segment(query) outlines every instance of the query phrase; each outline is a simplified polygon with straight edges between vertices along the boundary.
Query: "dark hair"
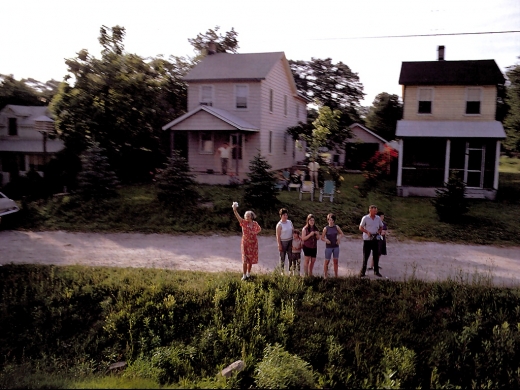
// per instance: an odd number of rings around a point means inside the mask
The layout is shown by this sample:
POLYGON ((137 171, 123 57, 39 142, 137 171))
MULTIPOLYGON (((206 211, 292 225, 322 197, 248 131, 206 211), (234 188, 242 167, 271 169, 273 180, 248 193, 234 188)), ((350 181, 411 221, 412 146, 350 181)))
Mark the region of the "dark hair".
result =
POLYGON ((288 209, 284 208, 281 208, 279 212, 280 217, 284 214, 288 214, 288 209))
POLYGON ((369 209, 373 209, 373 208, 377 209, 377 206, 372 204, 372 205, 369 206, 369 209))
POLYGON ((331 213, 330 212, 327 216, 327 218, 330 218, 335 222, 336 217, 335 214, 331 213))
POLYGON ((298 229, 293 229, 293 234, 301 235, 300 234, 300 230, 298 229))
MULTIPOLYGON (((310 218, 315 219, 315 218, 313 214, 309 214, 306 219, 306 225, 303 227, 307 229, 308 232, 309 224, 309 220, 312 219, 310 218)), ((318 230, 316 226, 317 225, 314 225, 314 229, 312 230, 318 230)))
POLYGON ((384 216, 385 215, 384 212, 380 211, 378 211, 377 214, 379 216, 384 216))

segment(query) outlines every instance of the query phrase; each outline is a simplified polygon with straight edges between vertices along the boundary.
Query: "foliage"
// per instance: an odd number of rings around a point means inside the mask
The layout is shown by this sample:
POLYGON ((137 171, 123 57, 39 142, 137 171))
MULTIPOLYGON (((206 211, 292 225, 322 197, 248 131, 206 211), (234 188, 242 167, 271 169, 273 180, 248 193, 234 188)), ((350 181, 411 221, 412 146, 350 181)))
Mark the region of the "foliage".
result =
POLYGON ((437 197, 432 199, 432 202, 441 221, 450 222, 456 221, 464 214, 468 212, 468 202, 465 196, 466 190, 466 186, 462 178, 455 172, 451 172, 449 179, 444 188, 436 190, 437 197))
POLYGON ((78 184, 77 193, 84 199, 95 199, 99 200, 117 196, 117 188, 119 185, 119 181, 116 175, 111 169, 110 165, 107 158, 104 154, 104 149, 100 147, 96 142, 81 155, 81 160, 82 168, 78 175, 78 184))
POLYGON ((376 96, 370 108, 365 120, 367 127, 386 140, 390 141, 394 139, 398 120, 402 119, 403 111, 403 105, 398 96, 394 94, 390 94, 383 92, 376 96))
POLYGON ((510 83, 506 91, 506 102, 509 107, 509 109, 504 121, 504 126, 507 134, 507 138, 503 145, 508 151, 513 152, 520 153, 520 64, 517 64, 508 68, 506 73, 510 83))
POLYGON ((249 181, 244 187, 244 202, 255 210, 263 210, 261 211, 271 210, 275 208, 277 204, 277 196, 278 192, 275 186, 276 180, 274 173, 271 172, 272 166, 268 163, 267 159, 258 153, 250 162, 248 175, 249 181))
POLYGON ((199 195, 196 189, 196 182, 186 159, 181 156, 178 151, 174 150, 165 167, 157 176, 156 187, 157 185, 157 197, 160 202, 173 209, 177 209, 187 207, 197 203, 199 199, 199 195))
POLYGON ((239 47, 237 38, 238 34, 233 28, 225 33, 225 35, 219 34, 220 26, 217 26, 213 29, 209 29, 203 34, 199 33, 196 38, 192 38, 188 39, 189 43, 201 54, 206 54, 209 42, 213 42, 215 45, 215 49, 217 53, 236 53, 239 47))
POLYGON ((27 79, 16 80, 12 75, 4 75, 0 74, 0 110, 8 104, 32 106, 40 106, 48 104, 57 91, 59 83, 55 80, 51 79, 45 83, 40 82, 31 78, 27 79))
POLYGON ((439 388, 446 387, 479 388, 519 387, 520 331, 519 288, 499 288, 464 278, 439 282, 423 282, 413 279, 375 283, 357 278, 341 278, 325 282, 320 278, 284 278, 277 275, 258 275, 249 283, 241 283, 238 274, 102 267, 23 265, 5 264, 0 270, 0 387, 21 388, 123 387, 127 386, 193 388, 312 387, 335 388, 439 388), (221 369, 237 359, 245 360, 247 369, 226 380, 219 375, 221 369), (108 365, 121 360, 128 361, 128 367, 119 375, 107 374, 108 365))
POLYGON ((398 153, 396 150, 385 144, 383 152, 378 151, 367 161, 362 164, 363 174, 365 178, 365 182, 362 187, 363 196, 366 196, 367 192, 376 187, 379 181, 390 179, 393 172, 395 172, 394 166, 397 161, 398 153))
POLYGON ((66 60, 69 74, 61 85, 58 93, 51 102, 51 109, 55 115, 55 125, 67 148, 76 154, 81 154, 93 140, 106 150, 111 165, 124 182, 134 182, 149 179, 149 172, 164 162, 165 156, 160 140, 164 134, 160 128, 164 124, 165 118, 177 116, 184 112, 185 106, 186 86, 180 79, 181 75, 188 67, 181 58, 173 63, 160 58, 153 60, 146 60, 134 54, 129 54, 124 51, 125 28, 117 26, 110 28, 102 26, 100 30, 99 42, 102 48, 102 54, 100 59, 91 56, 87 50, 81 50, 75 58, 66 60))
POLYGON ((315 378, 310 365, 299 357, 288 353, 280 344, 275 344, 274 346, 268 345, 265 349, 263 360, 258 365, 255 376, 256 383, 259 388, 272 389, 282 389, 295 388, 300 389, 311 388, 315 388, 315 378))

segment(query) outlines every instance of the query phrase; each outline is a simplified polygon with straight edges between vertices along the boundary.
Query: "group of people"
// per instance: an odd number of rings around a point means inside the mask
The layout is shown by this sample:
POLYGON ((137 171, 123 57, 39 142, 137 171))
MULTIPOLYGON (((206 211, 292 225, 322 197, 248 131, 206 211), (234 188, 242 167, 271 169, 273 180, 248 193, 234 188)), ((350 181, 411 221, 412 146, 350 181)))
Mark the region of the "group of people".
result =
MULTIPOLYGON (((316 227, 314 215, 309 214, 306 219, 306 224, 301 230, 295 229, 289 217, 289 212, 285 207, 279 210, 280 220, 276 226, 276 236, 280 258, 280 264, 281 274, 284 276, 286 257, 288 261, 289 275, 300 275, 301 269, 301 252, 303 251, 304 260, 303 269, 303 276, 313 276, 313 271, 317 256, 318 240, 325 241, 323 277, 327 279, 330 261, 332 260, 334 276, 338 278, 338 265, 340 249, 340 241, 344 234, 341 229, 336 223, 336 216, 332 213, 327 214, 327 224, 321 231, 316 227)), ((378 211, 377 206, 370 205, 368 214, 363 217, 358 229, 363 233, 363 264, 359 276, 364 277, 367 271, 368 260, 372 254, 373 263, 368 270, 373 270, 376 276, 381 277, 379 262, 380 255, 386 255, 386 240, 387 226, 384 220, 384 213, 378 211)), ((243 219, 237 211, 238 205, 233 203, 233 211, 242 228, 242 236, 241 247, 243 267, 243 280, 249 279, 252 265, 258 263, 258 241, 257 236, 262 229, 255 220, 255 214, 251 211, 246 211, 243 219)))

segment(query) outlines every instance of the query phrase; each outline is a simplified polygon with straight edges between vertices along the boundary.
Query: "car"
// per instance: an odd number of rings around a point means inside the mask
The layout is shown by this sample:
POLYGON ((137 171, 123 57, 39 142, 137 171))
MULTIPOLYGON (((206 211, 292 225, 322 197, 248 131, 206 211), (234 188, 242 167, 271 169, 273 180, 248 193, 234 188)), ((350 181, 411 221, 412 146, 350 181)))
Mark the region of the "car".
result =
POLYGON ((19 208, 15 201, 7 197, 7 196, 0 192, 0 217, 17 212, 19 208))

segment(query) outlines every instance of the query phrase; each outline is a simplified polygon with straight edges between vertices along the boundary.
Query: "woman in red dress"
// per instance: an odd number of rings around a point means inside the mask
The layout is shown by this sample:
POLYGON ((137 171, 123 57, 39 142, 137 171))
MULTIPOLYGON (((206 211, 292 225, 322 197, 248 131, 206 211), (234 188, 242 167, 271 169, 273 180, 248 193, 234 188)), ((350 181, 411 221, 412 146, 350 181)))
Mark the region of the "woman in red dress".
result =
POLYGON ((243 234, 241 244, 242 259, 243 265, 243 275, 242 280, 247 280, 250 276, 251 269, 252 265, 258 263, 258 241, 257 236, 260 232, 261 228, 258 223, 254 221, 255 215, 252 211, 246 211, 243 218, 241 218, 237 211, 238 204, 234 203, 233 208, 234 213, 241 226, 243 234))

